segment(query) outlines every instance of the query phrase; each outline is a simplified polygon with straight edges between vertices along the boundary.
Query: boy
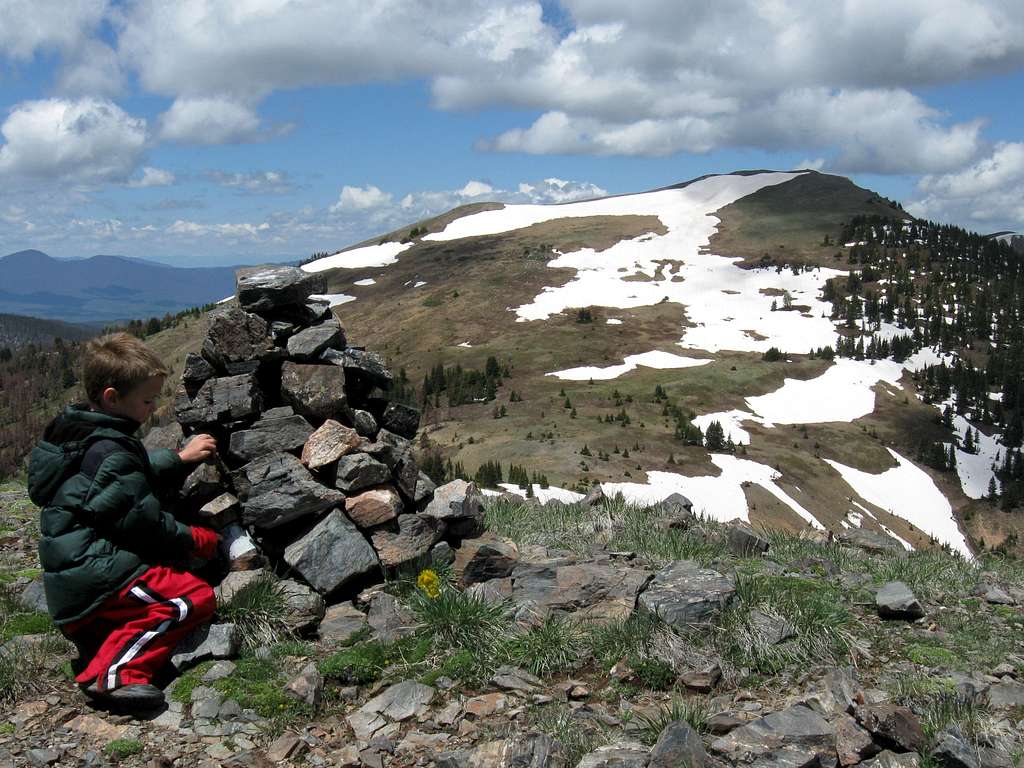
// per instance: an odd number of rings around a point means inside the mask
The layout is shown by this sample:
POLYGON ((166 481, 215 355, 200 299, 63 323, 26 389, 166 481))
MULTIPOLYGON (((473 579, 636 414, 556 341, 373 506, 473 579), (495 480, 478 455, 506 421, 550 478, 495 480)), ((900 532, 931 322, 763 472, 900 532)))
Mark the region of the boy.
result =
POLYGON ((187 631, 211 618, 215 608, 214 592, 207 583, 171 564, 189 557, 212 558, 217 549, 218 536, 210 529, 185 526, 161 507, 160 494, 179 488, 193 465, 214 456, 217 444, 210 435, 199 435, 178 453, 165 448, 149 454, 134 434, 152 413, 169 369, 139 340, 123 332, 94 339, 86 347, 83 378, 88 404, 68 407, 50 423, 29 461, 29 494, 41 511, 39 550, 48 607, 54 622, 78 647, 83 668, 75 678, 87 695, 106 705, 130 709, 147 709, 161 705, 164 693, 151 682, 187 631))

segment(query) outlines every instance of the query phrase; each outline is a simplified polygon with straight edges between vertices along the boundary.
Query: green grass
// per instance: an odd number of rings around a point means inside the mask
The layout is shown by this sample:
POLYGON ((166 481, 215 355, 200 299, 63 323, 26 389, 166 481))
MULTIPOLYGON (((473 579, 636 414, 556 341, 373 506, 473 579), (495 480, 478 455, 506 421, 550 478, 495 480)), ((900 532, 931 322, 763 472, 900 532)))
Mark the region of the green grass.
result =
POLYGON ((206 685, 200 678, 213 666, 214 661, 205 661, 193 667, 181 675, 176 681, 171 693, 171 699, 183 703, 190 703, 192 692, 197 686, 206 685))
POLYGON ((955 667, 958 657, 956 654, 946 648, 936 645, 921 643, 912 643, 903 650, 906 658, 916 664, 928 667, 955 667))
POLYGON ((707 732, 707 722, 711 713, 709 706, 705 699, 691 698, 686 699, 674 698, 669 705, 661 707, 659 712, 653 715, 639 714, 636 720, 641 727, 639 735, 642 742, 648 745, 653 745, 666 727, 672 723, 679 721, 686 721, 698 734, 707 732))
POLYGON ((279 582, 276 577, 269 573, 260 576, 237 591, 227 603, 218 609, 218 614, 222 620, 235 623, 242 638, 241 643, 243 649, 249 651, 262 646, 271 646, 292 636, 285 622, 287 611, 286 599, 281 591, 279 582))
POLYGON ((946 600, 965 597, 977 583, 979 571, 977 566, 954 554, 938 549, 912 551, 906 555, 879 555, 866 560, 866 570, 878 583, 901 581, 907 584, 919 599, 936 600, 946 600))
POLYGON ((500 657, 507 662, 524 669, 541 678, 569 673, 579 668, 589 657, 584 629, 579 623, 572 619, 549 615, 541 624, 531 627, 525 632, 515 634, 507 640, 500 652, 500 657))
POLYGON ((655 645, 657 632, 666 626, 656 615, 646 612, 636 612, 624 619, 613 620, 605 623, 595 623, 588 628, 588 642, 591 652, 602 669, 607 670, 624 658, 634 657, 645 658, 651 653, 655 645))
POLYGON ((110 742, 105 746, 103 751, 108 757, 116 762, 140 754, 144 751, 144 746, 141 741, 133 739, 117 739, 110 742))
POLYGON ((576 766, 584 756, 613 740, 607 728, 591 719, 582 717, 569 707, 561 705, 549 705, 528 711, 527 719, 531 729, 545 733, 559 742, 562 748, 561 753, 565 766, 576 766))
POLYGON ((379 641, 364 641, 336 652, 320 663, 319 668, 324 677, 330 680, 344 684, 367 684, 381 679, 383 672, 391 666, 397 666, 407 669, 417 669, 423 666, 432 650, 431 638, 421 634, 408 636, 391 643, 383 643, 379 641))
POLYGON ((227 698, 235 699, 244 708, 250 708, 263 717, 270 719, 288 719, 308 717, 313 714, 311 708, 284 693, 285 680, 281 674, 279 664, 273 660, 264 660, 249 656, 245 656, 235 660, 236 667, 232 674, 208 684, 227 698))

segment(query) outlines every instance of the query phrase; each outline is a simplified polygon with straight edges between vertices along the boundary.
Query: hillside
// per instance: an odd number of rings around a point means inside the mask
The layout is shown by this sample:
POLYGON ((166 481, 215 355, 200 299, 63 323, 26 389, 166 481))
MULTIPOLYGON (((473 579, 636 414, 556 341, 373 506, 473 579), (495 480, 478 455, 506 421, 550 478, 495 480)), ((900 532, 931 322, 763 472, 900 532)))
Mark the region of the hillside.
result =
POLYGON ((71 260, 54 259, 39 251, 29 250, 10 254, 0 259, 0 312, 83 323, 107 323, 117 320, 174 314, 188 307, 204 305, 218 300, 234 291, 234 267, 196 268, 177 268, 153 262, 116 256, 100 256, 71 260))
POLYGON ((79 341, 87 339, 96 334, 98 329, 81 325, 20 315, 0 314, 0 348, 17 349, 28 344, 51 345, 56 337, 68 341, 79 341))

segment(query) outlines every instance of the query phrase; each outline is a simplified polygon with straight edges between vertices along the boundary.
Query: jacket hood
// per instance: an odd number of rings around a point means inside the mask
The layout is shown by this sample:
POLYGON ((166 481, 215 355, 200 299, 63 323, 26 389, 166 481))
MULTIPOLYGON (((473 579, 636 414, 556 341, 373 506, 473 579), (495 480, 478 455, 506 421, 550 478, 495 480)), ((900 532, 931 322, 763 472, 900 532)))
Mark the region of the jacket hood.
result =
POLYGON ((44 430, 43 438, 30 454, 28 477, 28 494, 35 505, 42 507, 48 504, 64 481, 76 473, 86 450, 91 443, 94 433, 98 437, 115 438, 121 435, 132 435, 141 425, 130 419, 90 410, 87 405, 73 405, 65 408, 44 430))

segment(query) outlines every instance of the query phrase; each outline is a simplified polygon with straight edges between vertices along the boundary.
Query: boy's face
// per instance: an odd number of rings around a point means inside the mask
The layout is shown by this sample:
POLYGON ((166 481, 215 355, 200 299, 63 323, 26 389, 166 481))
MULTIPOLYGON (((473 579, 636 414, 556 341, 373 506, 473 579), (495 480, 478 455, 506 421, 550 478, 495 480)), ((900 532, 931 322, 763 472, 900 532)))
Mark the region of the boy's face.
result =
POLYGON ((110 414, 131 419, 141 424, 145 422, 155 410, 156 402, 163 387, 165 376, 154 376, 134 388, 123 394, 112 388, 105 389, 102 394, 101 410, 110 414))

